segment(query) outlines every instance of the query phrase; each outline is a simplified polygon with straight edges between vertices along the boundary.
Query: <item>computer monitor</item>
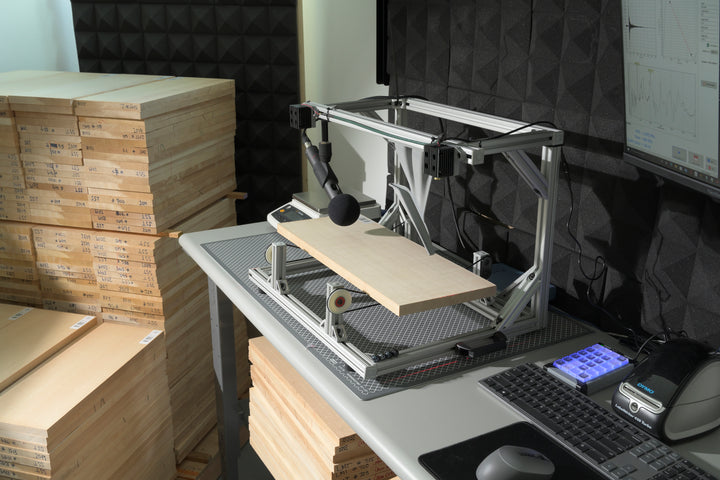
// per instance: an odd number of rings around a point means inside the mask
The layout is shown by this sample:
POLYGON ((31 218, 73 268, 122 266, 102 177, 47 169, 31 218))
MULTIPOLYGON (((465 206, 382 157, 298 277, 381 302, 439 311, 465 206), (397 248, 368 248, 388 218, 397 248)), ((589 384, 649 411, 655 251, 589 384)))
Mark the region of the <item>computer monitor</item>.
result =
POLYGON ((623 50, 626 125, 624 158, 629 163, 720 199, 720 180, 718 160, 718 134, 720 119, 719 77, 720 13, 719 0, 622 0, 623 50))

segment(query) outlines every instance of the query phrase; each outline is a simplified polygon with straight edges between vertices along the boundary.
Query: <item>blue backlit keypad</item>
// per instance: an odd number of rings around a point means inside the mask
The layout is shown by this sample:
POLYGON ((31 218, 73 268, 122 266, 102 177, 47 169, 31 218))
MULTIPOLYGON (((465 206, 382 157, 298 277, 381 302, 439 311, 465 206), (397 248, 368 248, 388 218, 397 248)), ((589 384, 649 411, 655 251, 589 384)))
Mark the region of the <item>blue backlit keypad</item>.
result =
POLYGON ((628 358, 600 344, 595 344, 576 352, 558 359, 553 362, 553 366, 566 374, 571 376, 580 382, 586 383, 605 375, 613 372, 629 364, 628 358))

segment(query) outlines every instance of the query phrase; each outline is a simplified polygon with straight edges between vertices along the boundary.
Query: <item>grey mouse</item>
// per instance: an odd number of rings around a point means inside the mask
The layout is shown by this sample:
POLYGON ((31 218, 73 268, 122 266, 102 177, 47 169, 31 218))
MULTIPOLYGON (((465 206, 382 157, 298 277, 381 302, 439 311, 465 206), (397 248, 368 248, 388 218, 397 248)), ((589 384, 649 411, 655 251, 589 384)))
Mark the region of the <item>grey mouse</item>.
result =
POLYGON ((476 479, 481 480, 548 480, 553 476, 555 469, 554 464, 546 457, 534 449, 511 445, 505 445, 490 453, 479 465, 476 470, 476 479))

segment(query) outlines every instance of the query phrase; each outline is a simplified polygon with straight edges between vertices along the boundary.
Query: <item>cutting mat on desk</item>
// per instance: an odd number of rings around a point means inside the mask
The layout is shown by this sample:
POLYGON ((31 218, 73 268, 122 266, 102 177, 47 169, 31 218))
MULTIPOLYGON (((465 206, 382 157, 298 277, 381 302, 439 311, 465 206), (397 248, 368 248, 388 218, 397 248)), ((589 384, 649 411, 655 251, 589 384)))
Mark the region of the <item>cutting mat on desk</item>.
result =
MULTIPOLYGON (((202 246, 251 296, 267 308, 270 313, 310 351, 327 366, 329 370, 360 398, 366 400, 398 391, 503 358, 510 357, 544 346, 588 333, 589 329, 570 319, 552 314, 547 328, 515 338, 505 350, 470 359, 449 352, 421 364, 372 379, 364 379, 349 369, 340 359, 267 295, 260 293, 256 285, 249 279, 248 270, 266 264, 265 251, 273 242, 287 241, 276 232, 257 236, 207 243, 202 246)), ((448 306, 398 317, 365 294, 353 294, 353 308, 343 315, 349 340, 361 350, 370 353, 382 353, 392 348, 402 349, 461 334, 487 325, 487 319, 463 305, 448 306)), ((319 316, 324 317, 326 284, 330 281, 341 282, 354 291, 358 288, 322 265, 315 270, 288 276, 291 293, 319 316)), ((308 257, 307 252, 292 248, 288 250, 288 261, 308 257)))

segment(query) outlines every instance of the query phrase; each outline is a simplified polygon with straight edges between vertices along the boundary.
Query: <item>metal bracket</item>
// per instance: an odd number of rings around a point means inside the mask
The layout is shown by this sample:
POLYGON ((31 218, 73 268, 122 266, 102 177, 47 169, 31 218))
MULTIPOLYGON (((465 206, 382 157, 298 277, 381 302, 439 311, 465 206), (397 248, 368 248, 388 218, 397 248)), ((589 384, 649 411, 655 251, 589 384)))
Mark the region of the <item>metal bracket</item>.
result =
POLYGON ((412 227, 419 237, 428 254, 431 255, 435 253, 436 249, 432 242, 428 229, 414 202, 409 189, 404 186, 392 183, 391 186, 397 194, 397 199, 386 212, 380 220, 379 224, 391 229, 399 218, 404 222, 409 221, 412 227))
POLYGON ((286 276, 286 266, 287 244, 280 242, 276 242, 271 245, 271 274, 270 281, 273 289, 284 295, 289 292, 289 288, 286 276))

